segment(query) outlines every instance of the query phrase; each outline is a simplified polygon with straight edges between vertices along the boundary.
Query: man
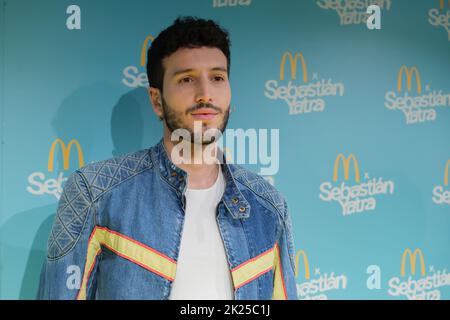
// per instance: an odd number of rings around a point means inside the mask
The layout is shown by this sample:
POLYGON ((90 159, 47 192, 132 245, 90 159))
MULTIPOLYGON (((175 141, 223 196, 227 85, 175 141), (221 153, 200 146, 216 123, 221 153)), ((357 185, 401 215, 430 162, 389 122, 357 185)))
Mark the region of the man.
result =
POLYGON ((296 288, 294 276, 294 248, 290 221, 285 200, 272 186, 259 176, 237 165, 228 164, 216 144, 218 135, 208 138, 206 132, 225 131, 230 111, 231 92, 229 83, 230 57, 228 33, 212 21, 188 17, 177 20, 154 40, 148 52, 147 73, 149 80, 149 95, 155 113, 163 122, 163 139, 154 147, 83 167, 70 176, 64 187, 54 224, 49 238, 47 259, 43 267, 38 297, 45 299, 296 299, 296 288), (215 161, 203 161, 206 150, 213 150, 212 157, 215 161))

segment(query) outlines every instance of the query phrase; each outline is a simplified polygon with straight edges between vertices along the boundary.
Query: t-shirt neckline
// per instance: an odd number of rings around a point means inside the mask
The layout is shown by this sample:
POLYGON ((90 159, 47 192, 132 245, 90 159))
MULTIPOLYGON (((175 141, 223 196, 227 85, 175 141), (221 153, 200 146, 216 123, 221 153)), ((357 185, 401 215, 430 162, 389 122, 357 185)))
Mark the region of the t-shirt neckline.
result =
POLYGON ((207 192, 211 191, 216 188, 217 188, 223 177, 222 172, 221 166, 219 164, 219 169, 217 177, 215 182, 210 187, 201 189, 194 189, 188 188, 187 187, 186 192, 194 193, 207 192))

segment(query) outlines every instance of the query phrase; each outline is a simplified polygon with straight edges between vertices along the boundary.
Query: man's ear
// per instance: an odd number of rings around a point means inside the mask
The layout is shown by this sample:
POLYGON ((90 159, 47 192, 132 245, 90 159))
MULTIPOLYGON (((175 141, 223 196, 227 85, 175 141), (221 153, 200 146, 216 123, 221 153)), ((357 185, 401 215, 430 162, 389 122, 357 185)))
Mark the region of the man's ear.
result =
POLYGON ((161 121, 163 118, 162 98, 162 96, 161 91, 158 89, 153 87, 149 87, 148 90, 150 101, 152 105, 153 109, 155 113, 161 121))

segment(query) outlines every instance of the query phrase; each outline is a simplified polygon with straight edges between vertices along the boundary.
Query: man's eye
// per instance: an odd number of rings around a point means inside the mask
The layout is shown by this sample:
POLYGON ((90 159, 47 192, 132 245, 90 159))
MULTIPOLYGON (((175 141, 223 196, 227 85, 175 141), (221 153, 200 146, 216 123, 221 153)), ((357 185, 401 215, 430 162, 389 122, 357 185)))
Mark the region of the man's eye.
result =
POLYGON ((226 79, 222 76, 214 76, 214 81, 223 81, 226 79))
POLYGON ((185 77, 181 79, 180 78, 179 83, 189 83, 193 81, 194 80, 190 77, 185 77))

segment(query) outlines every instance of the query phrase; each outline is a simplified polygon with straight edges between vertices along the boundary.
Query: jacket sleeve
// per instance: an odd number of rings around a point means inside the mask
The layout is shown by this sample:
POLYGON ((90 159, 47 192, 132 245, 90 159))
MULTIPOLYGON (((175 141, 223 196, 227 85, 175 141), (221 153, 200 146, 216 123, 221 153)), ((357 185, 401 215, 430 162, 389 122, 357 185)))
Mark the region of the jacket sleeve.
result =
POLYGON ((97 261, 99 250, 89 253, 87 249, 95 249, 95 240, 90 238, 95 228, 95 210, 86 180, 82 174, 77 171, 68 178, 58 204, 57 212, 47 244, 47 256, 42 268, 37 298, 41 300, 74 299, 85 299, 95 298, 97 261))
POLYGON ((274 264, 274 286, 272 299, 277 300, 298 300, 295 275, 295 266, 294 262, 295 250, 292 232, 292 225, 290 216, 287 207, 286 200, 284 203, 284 215, 281 224, 281 229, 275 249, 274 264))

